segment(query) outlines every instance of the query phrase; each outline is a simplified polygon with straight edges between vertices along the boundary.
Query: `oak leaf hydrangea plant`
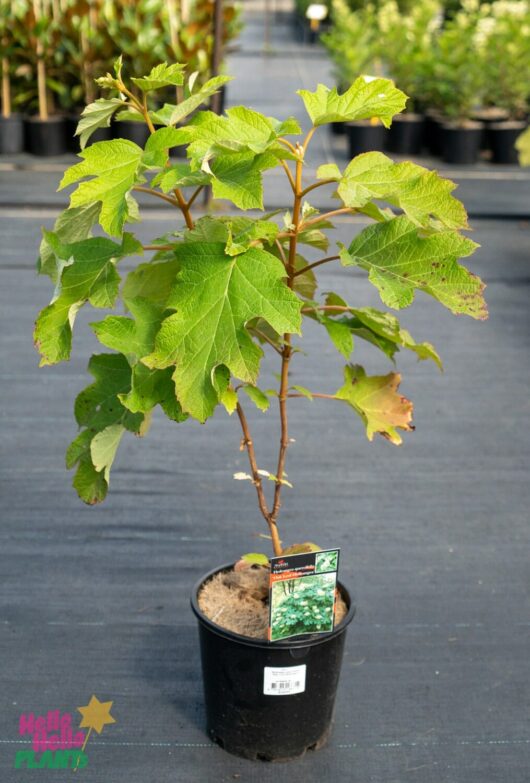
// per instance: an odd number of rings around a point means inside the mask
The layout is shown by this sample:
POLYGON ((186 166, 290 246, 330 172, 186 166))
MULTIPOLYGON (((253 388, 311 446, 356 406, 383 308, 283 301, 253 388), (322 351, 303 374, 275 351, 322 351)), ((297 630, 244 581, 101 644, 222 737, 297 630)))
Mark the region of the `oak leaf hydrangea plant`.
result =
POLYGON ((222 117, 201 108, 229 78, 216 76, 198 89, 181 64, 162 64, 127 86, 119 60, 113 73, 97 81, 111 95, 86 107, 77 130, 82 146, 81 161, 66 171, 59 189, 74 185, 69 206, 57 219, 53 231, 43 231, 38 268, 54 283, 53 301, 38 314, 34 337, 44 365, 69 360, 76 315, 82 306, 120 310, 90 324, 104 351, 91 356, 88 367, 94 381, 76 397, 75 416, 81 431, 67 449, 66 463, 76 472, 72 483, 83 501, 92 504, 102 501, 107 493, 111 466, 123 435, 144 435, 156 405, 176 424, 190 417, 204 423, 220 405, 239 419, 260 510, 267 523, 275 555, 284 552, 277 528, 289 440, 287 406, 292 397, 327 397, 351 408, 360 418, 370 441, 377 433, 400 445, 401 433, 412 429, 412 403, 399 393, 400 374, 372 375, 351 360, 354 338, 363 339, 392 359, 401 348, 440 365, 440 358, 430 343, 417 343, 389 311, 409 307, 419 289, 453 312, 481 320, 487 317, 482 281, 458 262, 478 246, 461 232, 468 227, 465 208, 452 194, 455 184, 412 162, 395 163, 380 151, 359 155, 342 170, 334 164, 320 166, 312 183, 303 176, 312 135, 328 123, 376 118, 388 127, 394 115, 404 109, 407 97, 389 80, 360 77, 342 94, 323 86, 298 92, 312 125, 305 135, 296 119, 276 120, 244 106, 229 108, 222 117), (305 318, 323 326, 344 361, 333 396, 291 385, 289 370, 301 338, 305 318), (329 262, 362 269, 379 292, 384 310, 348 303, 339 292, 319 293, 318 268, 329 262), (244 409, 243 395, 263 411, 275 406, 279 414, 281 432, 276 473, 260 470, 244 409), (143 245, 131 229, 141 216, 136 193, 146 193, 175 207, 175 231, 143 245), (283 219, 248 211, 263 210, 263 172, 280 166, 293 207, 283 219), (123 116, 146 123, 151 133, 144 148, 121 138, 85 146, 95 130, 123 116), (330 252, 328 235, 335 215, 362 215, 372 223, 355 235, 350 244, 330 252), (202 189, 211 188, 213 198, 227 200, 238 210, 235 216, 193 215, 202 189), (279 365, 279 388, 266 391, 259 387, 260 364, 265 351, 276 353, 279 365), (318 188, 330 188, 338 200, 337 208, 322 214, 309 204, 308 195, 318 188), (177 104, 154 104, 155 92, 178 86, 184 98, 177 104), (137 262, 131 272, 120 274, 121 261, 132 256, 137 262), (320 258, 310 262, 303 256, 306 248, 318 250, 320 258), (186 157, 170 158, 173 148, 184 148, 186 157), (98 223, 105 235, 92 235, 98 223))

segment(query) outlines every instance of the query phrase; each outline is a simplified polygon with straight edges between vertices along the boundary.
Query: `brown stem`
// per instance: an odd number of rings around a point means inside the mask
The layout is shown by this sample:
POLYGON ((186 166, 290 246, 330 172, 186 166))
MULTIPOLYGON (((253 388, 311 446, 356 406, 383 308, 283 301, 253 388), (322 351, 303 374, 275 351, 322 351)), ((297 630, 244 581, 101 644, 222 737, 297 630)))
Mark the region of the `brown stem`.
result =
POLYGON ((187 204, 188 209, 190 208, 196 199, 203 189, 205 185, 200 185, 194 192, 188 201, 187 204))
MULTIPOLYGON (((38 93, 39 115, 40 120, 45 121, 48 119, 48 112, 46 88, 46 72, 44 58, 44 47, 41 39, 39 37, 36 44, 37 66, 37 79, 38 93)), ((33 8, 35 19, 38 23, 42 16, 42 9, 40 0, 33 0, 33 8)))
POLYGON ((278 138, 277 141, 285 146, 296 155, 300 154, 299 153, 299 149, 298 149, 290 142, 286 139, 282 138, 278 138))
POLYGON ((303 190, 302 195, 304 197, 310 192, 318 188, 326 185, 331 184, 336 182, 336 180, 330 179, 325 179, 311 185, 307 187, 303 190))
POLYGON ((191 215, 189 208, 189 204, 185 200, 183 194, 177 187, 174 191, 177 202, 182 212, 188 229, 194 229, 194 222, 191 215))
POLYGON ((180 206, 180 205, 177 199, 158 191, 154 189, 140 186, 136 186, 132 189, 137 192, 143 192, 163 200, 175 206, 180 206))
POLYGON ((275 243, 279 251, 280 255, 285 267, 287 268, 288 264, 287 258, 285 254, 284 250, 279 240, 276 237, 275 242, 275 243))
POLYGON ((313 312, 315 309, 321 311, 334 311, 338 313, 343 312, 349 312, 353 309, 349 306, 329 305, 321 306, 307 308, 302 308, 302 313, 313 312))
POLYGON ((5 118, 9 118, 11 114, 11 95, 9 73, 9 64, 8 60, 5 56, 1 61, 2 73, 2 116, 5 118))
POLYGON ((296 188, 294 179, 288 165, 285 160, 280 160, 280 162, 289 180, 289 181, 294 194, 296 188))
POLYGON ((154 244, 156 245, 144 245, 143 248, 144 251, 169 251, 175 249, 175 245, 168 244, 166 245, 158 245, 154 244))
MULTIPOLYGON (((287 399, 289 384, 289 366, 292 353, 291 338, 290 333, 285 333, 282 354, 281 377, 279 395, 280 429, 281 429, 279 454, 273 505, 270 516, 271 522, 275 523, 281 506, 281 494, 287 449, 289 441, 287 409, 287 399)), ((301 223, 302 183, 303 160, 298 160, 296 164, 296 171, 295 190, 292 219, 294 230, 290 240, 287 269, 288 279, 287 284, 289 288, 293 289, 296 258, 298 232, 301 223)), ((300 146, 296 152, 302 152, 300 146)))
POLYGON ((317 216, 303 222, 302 227, 304 229, 311 225, 328 219, 334 216, 342 214, 348 213, 352 214, 356 212, 355 208, 346 207, 337 209, 317 216))
POLYGON ((249 327, 251 331, 260 337, 263 341, 267 343, 281 356, 282 354, 282 350, 264 333, 256 327, 249 327))
POLYGON ((340 256, 331 256, 322 259, 318 261, 307 265, 301 269, 294 272, 293 277, 297 277, 297 276, 305 273, 312 269, 313 269, 323 264, 336 260, 340 259, 340 256))
POLYGON ((254 484, 256 488, 259 508, 269 527, 273 546, 274 554, 277 556, 281 555, 282 549, 277 527, 275 522, 271 517, 267 504, 263 488, 262 479, 258 471, 253 442, 250 433, 247 421, 241 405, 238 402, 236 409, 241 425, 243 433, 243 444, 247 451, 254 484))
MULTIPOLYGON (((315 398, 324 399, 339 399, 335 395, 318 393, 312 393, 311 391, 311 396, 315 398)), ((289 398, 300 398, 307 397, 309 396, 304 394, 298 393, 291 393, 286 396, 289 398)))

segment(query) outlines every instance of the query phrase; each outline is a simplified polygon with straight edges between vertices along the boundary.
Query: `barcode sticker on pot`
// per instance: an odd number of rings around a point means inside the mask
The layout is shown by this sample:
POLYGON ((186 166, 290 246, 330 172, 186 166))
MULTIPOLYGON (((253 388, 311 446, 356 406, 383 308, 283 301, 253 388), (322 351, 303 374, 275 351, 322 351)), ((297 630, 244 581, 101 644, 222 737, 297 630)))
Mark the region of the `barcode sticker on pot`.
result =
POLYGON ((275 696, 291 695, 304 692, 305 691, 306 671, 306 664, 303 665, 277 668, 278 667, 264 667, 264 694, 275 696))

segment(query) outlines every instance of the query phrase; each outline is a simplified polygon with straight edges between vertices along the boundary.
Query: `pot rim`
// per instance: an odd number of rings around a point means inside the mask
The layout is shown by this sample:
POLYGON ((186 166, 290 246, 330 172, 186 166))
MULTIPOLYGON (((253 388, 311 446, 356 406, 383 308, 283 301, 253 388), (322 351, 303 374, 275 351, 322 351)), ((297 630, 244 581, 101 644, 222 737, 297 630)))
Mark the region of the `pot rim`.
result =
POLYGON ((193 587, 190 600, 191 607, 198 620, 210 631, 217 635, 248 646, 264 649, 279 649, 288 650, 294 648, 314 647, 342 634, 353 619, 356 612, 356 608, 348 591, 340 581, 336 583, 348 607, 348 612, 339 625, 328 633, 315 635, 309 638, 301 639, 295 637, 289 640, 271 642, 267 640, 248 637, 223 628, 210 620, 201 610, 198 603, 198 592, 204 583, 219 572, 233 568, 234 563, 228 563, 213 569, 199 579, 193 587))

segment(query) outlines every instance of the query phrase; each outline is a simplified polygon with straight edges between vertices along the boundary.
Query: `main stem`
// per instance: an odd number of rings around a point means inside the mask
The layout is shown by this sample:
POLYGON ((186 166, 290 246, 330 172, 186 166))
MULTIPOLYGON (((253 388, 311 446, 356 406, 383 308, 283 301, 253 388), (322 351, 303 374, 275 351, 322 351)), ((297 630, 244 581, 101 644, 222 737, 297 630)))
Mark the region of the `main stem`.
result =
MULTIPOLYGON (((292 354, 291 337, 290 333, 285 333, 282 354, 281 375, 279 397, 280 427, 281 427, 280 444, 273 505, 270 517, 270 527, 278 532, 276 522, 281 505, 281 493, 289 438, 287 408, 287 402, 289 383, 289 367, 292 354)), ((287 285, 292 290, 294 283, 298 232, 300 224, 302 197, 302 179, 303 161, 299 159, 296 163, 294 198, 292 220, 293 229, 289 245, 289 252, 287 268, 287 285)))

